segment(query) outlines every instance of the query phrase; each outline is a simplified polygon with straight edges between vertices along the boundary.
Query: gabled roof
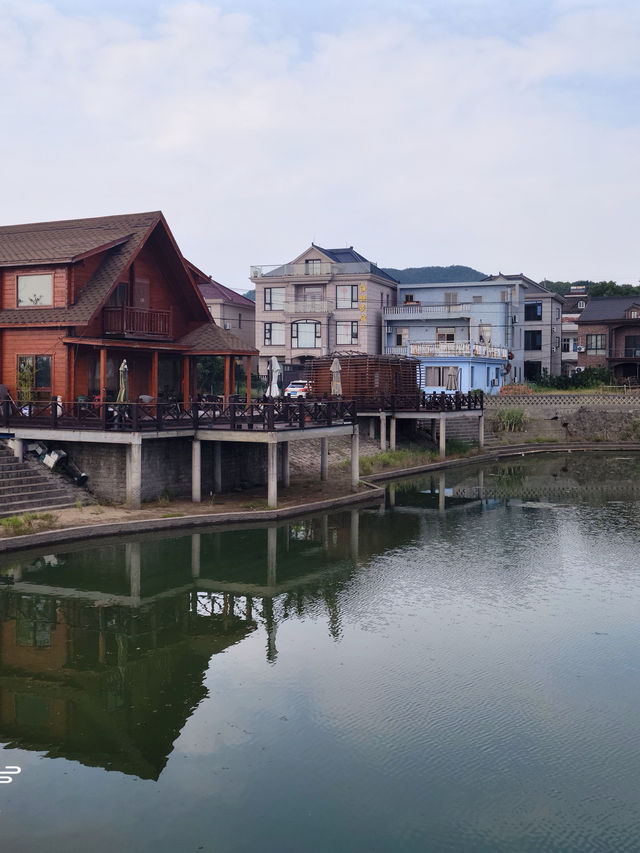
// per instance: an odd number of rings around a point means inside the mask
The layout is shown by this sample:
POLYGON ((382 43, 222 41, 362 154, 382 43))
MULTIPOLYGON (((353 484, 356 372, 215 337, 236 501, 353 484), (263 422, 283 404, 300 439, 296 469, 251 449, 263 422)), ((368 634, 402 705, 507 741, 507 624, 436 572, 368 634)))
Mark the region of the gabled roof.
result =
POLYGON ((625 320, 626 311, 630 308, 637 307, 640 312, 640 301, 637 295, 630 296, 610 297, 594 297, 590 298, 577 321, 579 323, 597 323, 602 321, 617 320, 625 320))
POLYGON ((396 284, 397 280, 356 251, 351 247, 328 249, 321 247, 312 242, 312 246, 322 252, 331 260, 335 263, 341 264, 356 263, 366 263, 371 265, 371 272, 396 284))
POLYGON ((6 309, 0 312, 0 326, 81 326, 87 324, 102 306, 126 269, 154 230, 159 227, 175 251, 175 268, 193 291, 192 302, 204 317, 206 307, 194 282, 161 211, 151 212, 9 226, 0 226, 0 266, 43 266, 76 261, 95 253, 106 250, 105 256, 95 272, 78 296, 76 303, 68 307, 6 309))
POLYGON ((250 299, 211 279, 206 282, 199 282, 198 286, 202 295, 205 300, 221 300, 226 303, 233 304, 243 308, 249 308, 255 311, 255 303, 250 299))
POLYGON ((243 341, 228 331, 217 326, 214 322, 210 321, 202 324, 181 338, 176 343, 186 348, 191 349, 193 354, 204 354, 235 353, 245 355, 258 355, 258 350, 249 346, 243 341))

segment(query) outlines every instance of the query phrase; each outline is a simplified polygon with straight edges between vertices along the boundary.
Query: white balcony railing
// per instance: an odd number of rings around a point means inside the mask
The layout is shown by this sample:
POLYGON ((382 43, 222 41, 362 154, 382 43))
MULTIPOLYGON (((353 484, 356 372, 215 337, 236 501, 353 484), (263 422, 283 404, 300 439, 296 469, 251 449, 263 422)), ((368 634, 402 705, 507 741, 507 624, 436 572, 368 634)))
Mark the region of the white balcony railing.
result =
POLYGON ((384 309, 385 318, 392 319, 397 319, 403 317, 415 319, 426 318, 436 318, 440 316, 462 316, 469 315, 472 310, 472 305, 463 303, 436 305, 438 304, 423 305, 415 303, 413 304, 403 305, 384 309))
POLYGON ((494 346, 472 341, 464 342, 411 342, 403 347, 394 346, 385 348, 385 354, 403 354, 415 357, 441 358, 458 357, 470 358, 474 357, 498 359, 507 361, 508 351, 506 347, 494 346))
POLYGON ((333 302, 329 300, 297 300, 293 301, 286 301, 284 304, 284 311, 287 313, 300 314, 325 314, 333 312, 333 302))
POLYGON ((277 265, 256 265, 250 267, 250 279, 255 279, 267 276, 275 278, 280 277, 308 277, 320 276, 324 277, 337 275, 358 274, 365 274, 377 271, 374 265, 368 262, 355 262, 342 264, 327 262, 318 262, 311 264, 301 263, 277 265))

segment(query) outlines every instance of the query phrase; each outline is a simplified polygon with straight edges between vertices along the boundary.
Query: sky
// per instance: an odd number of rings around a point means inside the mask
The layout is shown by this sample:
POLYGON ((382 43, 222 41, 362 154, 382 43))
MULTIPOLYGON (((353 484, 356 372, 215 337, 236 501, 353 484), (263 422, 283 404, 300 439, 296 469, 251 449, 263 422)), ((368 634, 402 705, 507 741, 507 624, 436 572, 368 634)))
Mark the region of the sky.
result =
POLYGON ((242 292, 250 288, 249 265, 288 263, 313 243, 330 248, 350 245, 382 267, 465 264, 487 273, 523 273, 534 279, 640 281, 636 219, 640 204, 640 2, 634 0, 321 0, 306 4, 296 0, 69 0, 0 0, 0 162, 2 170, 1 225, 161 209, 185 257, 219 281, 242 292))

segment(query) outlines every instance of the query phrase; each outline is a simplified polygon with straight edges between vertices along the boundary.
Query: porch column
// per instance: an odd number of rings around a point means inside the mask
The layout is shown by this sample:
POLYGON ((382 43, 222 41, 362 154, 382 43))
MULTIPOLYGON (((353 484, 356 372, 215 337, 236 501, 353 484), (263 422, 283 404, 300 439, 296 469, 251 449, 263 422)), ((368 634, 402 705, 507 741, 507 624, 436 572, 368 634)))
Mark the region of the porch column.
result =
POLYGON ((139 509, 141 505, 142 477, 142 441, 139 435, 134 435, 126 448, 126 499, 132 508, 139 509))
POLYGON ((68 402, 73 402, 76 396, 75 391, 75 366, 74 349, 73 345, 67 346, 67 366, 65 388, 65 400, 68 402))
POLYGON ((229 365, 230 375, 229 379, 230 389, 230 394, 235 394, 235 358, 232 356, 229 361, 229 365))
POLYGON ((267 502, 269 508, 277 508, 277 443, 274 441, 267 444, 267 464, 268 494, 267 502))
POLYGON ((281 481, 283 487, 289 487, 290 483, 289 445, 289 442, 281 442, 281 455, 280 459, 281 465, 281 481))
POLYGON ((445 417, 441 413, 439 420, 439 453, 440 459, 446 459, 446 421, 445 417))
POLYGON ((223 389, 224 403, 227 404, 230 392, 230 366, 229 362, 231 357, 228 355, 224 355, 224 369, 223 373, 224 379, 224 387, 223 389))
POLYGON ((190 360, 189 356, 183 356, 183 385, 182 389, 183 395, 183 403, 186 408, 189 404, 190 376, 190 360))
POLYGON ((386 435, 387 431, 386 420, 386 413, 380 413, 380 450, 382 451, 386 450, 386 435))
POLYGON ((479 448, 484 448, 484 412, 478 417, 478 440, 479 448))
POLYGON ((158 351, 156 350, 152 352, 151 373, 151 383, 150 394, 154 399, 154 403, 157 403, 158 399, 158 351))
POLYGON ((245 364, 246 382, 246 402, 248 406, 251 402, 251 357, 246 357, 244 360, 245 364))
POLYGON ((320 450, 320 479, 325 482, 328 478, 328 437, 320 438, 321 443, 320 450))
POLYGON ((360 477, 359 476, 359 427, 356 423, 353 427, 353 433, 351 437, 351 485, 352 491, 357 491, 360 477))
POLYGON ((195 436, 192 443, 192 502, 197 503, 201 503, 201 441, 195 436))
POLYGON ((396 449, 396 417, 392 415, 390 419, 390 427, 389 446, 392 451, 396 449))
POLYGON ((107 376, 106 378, 107 366, 107 352, 106 347, 100 347, 99 372, 99 387, 100 401, 105 403, 107 376))
POLYGON ((214 443, 214 460, 213 481, 214 491, 217 495, 222 492, 222 444, 219 440, 214 443))

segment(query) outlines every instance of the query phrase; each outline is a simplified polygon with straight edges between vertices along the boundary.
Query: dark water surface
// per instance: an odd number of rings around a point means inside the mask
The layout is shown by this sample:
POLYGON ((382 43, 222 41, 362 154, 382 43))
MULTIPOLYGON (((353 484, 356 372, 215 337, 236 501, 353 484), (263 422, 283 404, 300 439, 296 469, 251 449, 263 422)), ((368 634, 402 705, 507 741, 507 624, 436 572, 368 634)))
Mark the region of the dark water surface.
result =
POLYGON ((0 767, 21 767, 10 784, 0 784, 1 850, 29 851, 481 851, 640 851, 640 724, 639 609, 640 457, 630 454, 552 454, 397 482, 389 487, 386 507, 373 506, 265 528, 89 542, 55 551, 3 556, 0 603, 0 767))

